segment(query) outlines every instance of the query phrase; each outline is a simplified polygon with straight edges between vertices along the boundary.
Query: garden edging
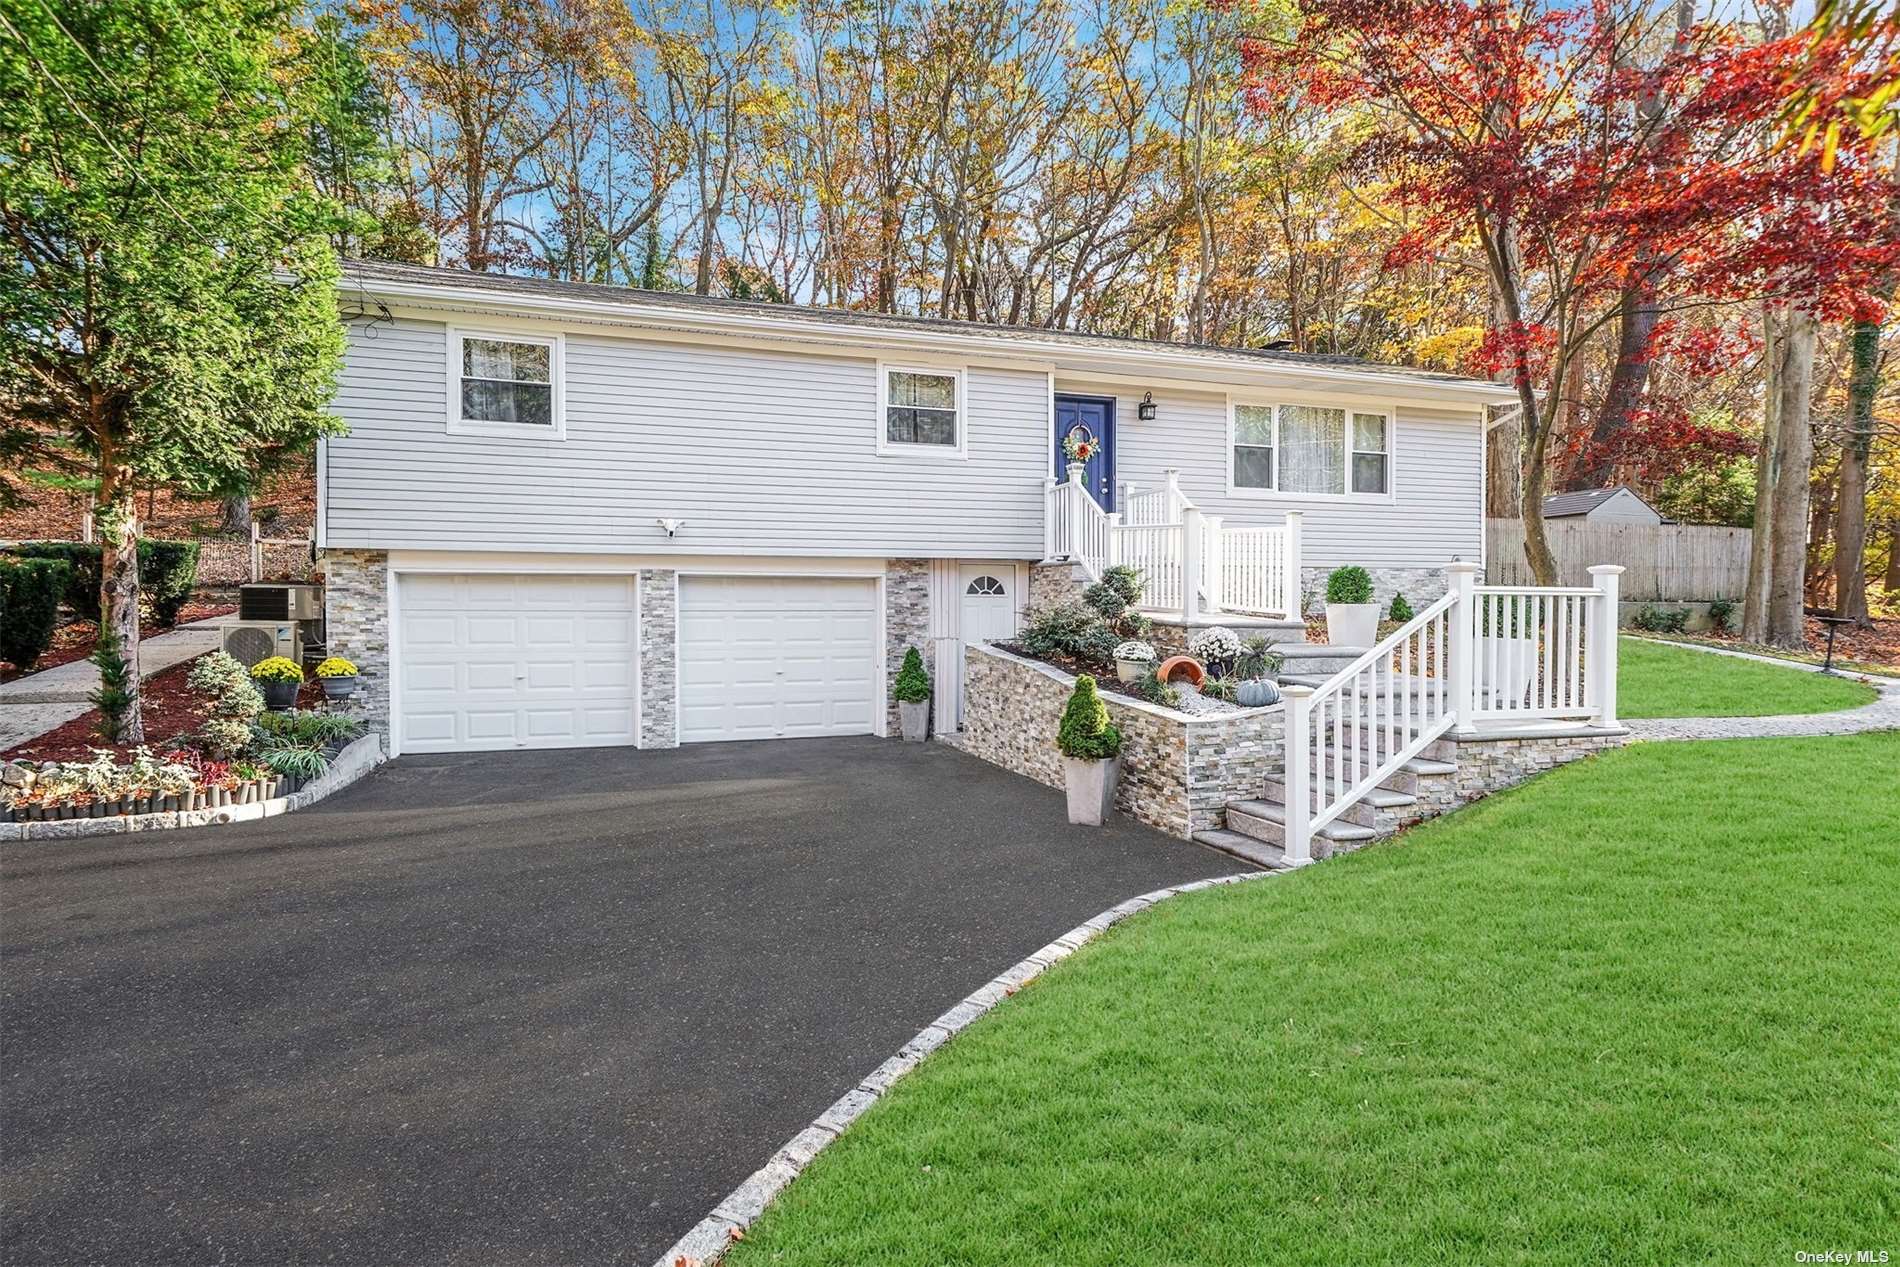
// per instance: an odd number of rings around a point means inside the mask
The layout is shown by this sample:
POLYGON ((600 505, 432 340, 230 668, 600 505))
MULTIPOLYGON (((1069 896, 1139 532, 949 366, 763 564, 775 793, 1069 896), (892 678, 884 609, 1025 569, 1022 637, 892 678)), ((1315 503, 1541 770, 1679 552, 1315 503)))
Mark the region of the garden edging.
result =
POLYGON ((101 835, 203 826, 224 825, 275 816, 300 810, 361 778, 386 759, 380 735, 372 731, 353 740, 338 752, 326 771, 295 792, 263 801, 192 810, 170 811, 110 817, 0 823, 0 841, 62 840, 101 835))
POLYGON ((1115 924, 1170 897, 1207 888, 1238 883, 1278 874, 1271 871, 1250 871, 1184 883, 1131 898, 1087 920, 980 987, 921 1030, 909 1043, 846 1093, 783 1146, 763 1166, 714 1207, 713 1211, 657 1259, 653 1267, 714 1267, 732 1243, 831 1142, 927 1056, 1008 997, 1115 924))

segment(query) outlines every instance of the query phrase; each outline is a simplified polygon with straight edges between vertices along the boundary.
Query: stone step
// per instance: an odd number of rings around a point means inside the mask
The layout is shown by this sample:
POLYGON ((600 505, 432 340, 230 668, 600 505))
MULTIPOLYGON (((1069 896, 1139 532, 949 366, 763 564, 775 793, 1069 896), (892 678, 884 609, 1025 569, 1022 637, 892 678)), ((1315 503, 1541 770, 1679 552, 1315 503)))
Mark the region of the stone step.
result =
MULTIPOLYGON (((1377 830, 1389 826, 1395 817, 1403 817, 1399 812, 1418 804, 1417 795, 1377 785, 1342 813, 1337 820, 1377 830)), ((1269 776, 1264 782, 1262 800, 1267 803, 1285 805, 1285 787, 1282 776, 1269 776)))
POLYGON ((1296 642, 1275 643, 1273 649, 1284 658, 1279 680, 1300 685, 1318 686, 1362 656, 1368 648, 1360 648, 1296 642))
MULTIPOLYGON (((1247 835, 1274 845, 1285 846, 1285 806, 1264 800, 1228 802, 1226 813, 1228 830, 1247 835)), ((1376 838, 1380 833, 1373 829, 1355 824, 1342 822, 1337 819, 1315 834, 1330 844, 1360 842, 1376 838)))
POLYGON ((1192 839, 1196 842, 1264 868, 1274 870, 1287 869, 1284 852, 1280 847, 1255 837, 1231 830, 1213 829, 1192 834, 1192 839))

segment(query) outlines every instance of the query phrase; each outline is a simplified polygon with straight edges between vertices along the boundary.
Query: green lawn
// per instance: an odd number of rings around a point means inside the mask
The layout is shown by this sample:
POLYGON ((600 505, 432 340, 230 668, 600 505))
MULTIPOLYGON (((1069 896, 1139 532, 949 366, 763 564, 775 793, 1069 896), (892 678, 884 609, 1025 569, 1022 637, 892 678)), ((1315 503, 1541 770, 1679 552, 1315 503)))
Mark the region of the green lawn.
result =
POLYGON ((816 1161, 735 1249, 734 1264, 1083 1264, 1790 1263, 1797 1249, 1900 1247, 1900 848, 1900 734, 1845 738, 1638 745, 1562 769, 1386 844, 1301 872, 1172 900, 1124 923, 1003 1005, 927 1061, 816 1161))
POLYGON ((1877 692, 1860 682, 1687 649, 1641 638, 1619 638, 1618 713, 1623 718, 1762 716, 1827 712, 1860 706, 1874 699, 1877 692))

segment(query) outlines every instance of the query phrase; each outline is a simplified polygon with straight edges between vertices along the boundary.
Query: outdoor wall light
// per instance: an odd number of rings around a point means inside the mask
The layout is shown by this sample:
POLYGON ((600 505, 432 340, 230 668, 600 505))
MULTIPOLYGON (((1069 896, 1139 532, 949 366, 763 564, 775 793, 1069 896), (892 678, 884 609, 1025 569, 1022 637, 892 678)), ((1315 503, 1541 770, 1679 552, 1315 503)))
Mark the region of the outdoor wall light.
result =
POLYGON ((1151 391, 1145 393, 1142 401, 1138 403, 1137 412, 1138 419, 1142 421, 1154 421, 1157 416, 1157 407, 1153 400, 1151 391))

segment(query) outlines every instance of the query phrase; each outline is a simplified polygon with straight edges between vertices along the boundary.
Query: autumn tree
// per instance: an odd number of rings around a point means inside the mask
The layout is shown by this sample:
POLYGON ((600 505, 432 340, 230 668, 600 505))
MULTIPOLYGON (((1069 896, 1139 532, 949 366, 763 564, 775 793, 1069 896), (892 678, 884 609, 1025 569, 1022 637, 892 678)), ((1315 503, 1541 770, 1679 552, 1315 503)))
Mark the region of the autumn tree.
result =
POLYGON ((1793 38, 1752 45, 1734 31, 1705 23, 1637 69, 1623 50, 1674 12, 1645 2, 1561 8, 1519 0, 1307 0, 1294 38, 1252 43, 1256 102, 1297 99, 1321 109, 1370 107, 1387 123, 1360 147, 1365 162, 1394 181, 1395 196, 1424 213, 1422 222, 1391 255, 1400 264, 1472 234, 1478 242, 1502 310, 1488 335, 1487 352, 1517 387, 1525 453, 1521 503, 1528 562, 1541 582, 1556 579, 1541 515, 1563 393, 1540 389, 1564 382, 1574 359, 1616 318, 1631 278, 1670 278, 1662 311, 1777 293, 1799 296, 1811 310, 1856 302, 1894 245, 1875 231, 1865 172, 1823 170, 1817 159, 1766 143, 1800 43, 1793 38), (1665 115, 1638 107, 1653 95, 1673 103, 1665 115))
POLYGON ((136 487, 164 484, 204 487, 242 479, 263 451, 308 445, 331 423, 324 410, 343 347, 329 234, 338 224, 332 206, 311 191, 297 37, 288 8, 217 0, 182 7, 167 0, 98 1, 0 8, 0 408, 19 460, 88 489, 102 542, 100 665, 116 741, 140 741, 136 487))

